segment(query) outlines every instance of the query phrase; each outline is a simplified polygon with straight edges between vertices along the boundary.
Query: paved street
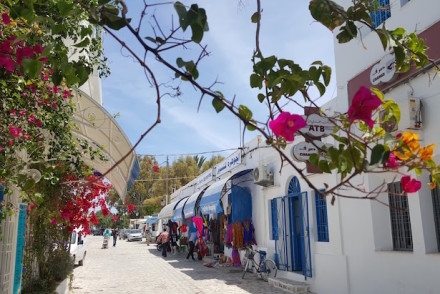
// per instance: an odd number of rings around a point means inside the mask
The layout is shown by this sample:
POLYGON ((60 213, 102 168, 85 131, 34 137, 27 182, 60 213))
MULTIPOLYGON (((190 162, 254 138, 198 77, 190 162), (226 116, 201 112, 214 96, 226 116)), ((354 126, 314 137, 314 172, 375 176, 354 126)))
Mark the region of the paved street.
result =
POLYGON ((116 247, 109 247, 109 249, 101 249, 102 241, 102 236, 88 236, 87 256, 83 266, 77 266, 74 270, 74 277, 71 294, 88 293, 177 293, 181 294, 188 293, 255 293, 286 293, 281 290, 274 288, 267 283, 258 279, 254 274, 247 274, 244 280, 241 279, 241 270, 233 267, 221 267, 209 268, 203 265, 203 261, 186 260, 182 254, 174 256, 170 255, 165 259, 161 257, 160 253, 153 244, 147 248, 146 242, 130 242, 118 240, 116 247))

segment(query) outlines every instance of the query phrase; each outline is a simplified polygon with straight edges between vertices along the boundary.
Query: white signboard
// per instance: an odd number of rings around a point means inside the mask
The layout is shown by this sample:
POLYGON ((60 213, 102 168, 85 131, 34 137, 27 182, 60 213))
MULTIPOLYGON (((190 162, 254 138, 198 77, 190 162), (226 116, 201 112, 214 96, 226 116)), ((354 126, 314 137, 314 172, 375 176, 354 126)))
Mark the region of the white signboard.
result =
POLYGON ((392 53, 385 55, 380 61, 380 62, 374 65, 370 73, 370 81, 372 85, 379 85, 377 84, 388 82, 392 80, 395 76, 396 72, 396 67, 395 69, 396 62, 394 53, 392 53))
MULTIPOLYGON (((293 146, 291 150, 291 153, 294 159, 298 161, 303 161, 301 162, 307 161, 312 154, 317 154, 319 151, 318 146, 321 150, 324 145, 328 148, 332 146, 331 144, 324 144, 323 142, 319 141, 314 141, 314 144, 313 144, 309 142, 301 142, 293 146)), ((325 154, 324 151, 323 154, 325 154)))
POLYGON ((317 114, 312 114, 307 117, 307 126, 301 129, 301 131, 310 135, 310 136, 317 137, 325 137, 329 135, 333 132, 334 124, 330 122, 330 120, 317 114))
POLYGON ((242 151, 238 150, 228 157, 223 161, 220 163, 216 165, 216 176, 218 177, 230 170, 236 167, 240 164, 241 164, 241 152, 242 151))
POLYGON ((213 170, 211 167, 211 169, 205 172, 197 178, 196 189, 198 189, 212 180, 214 176, 213 170))

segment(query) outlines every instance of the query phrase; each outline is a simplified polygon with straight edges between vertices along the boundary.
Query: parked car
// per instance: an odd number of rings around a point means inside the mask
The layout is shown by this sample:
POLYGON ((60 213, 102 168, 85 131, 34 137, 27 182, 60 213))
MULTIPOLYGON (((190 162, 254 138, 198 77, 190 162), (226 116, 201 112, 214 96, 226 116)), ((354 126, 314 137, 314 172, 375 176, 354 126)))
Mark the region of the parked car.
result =
POLYGON ((87 250, 87 240, 85 235, 80 235, 80 230, 76 230, 72 232, 71 239, 70 253, 73 260, 74 264, 79 264, 77 265, 82 266, 84 264, 84 260, 86 256, 87 250))
POLYGON ((98 235, 102 236, 104 232, 104 228, 100 228, 92 230, 92 232, 93 236, 97 236, 98 235))
POLYGON ((129 229, 123 229, 119 231, 119 238, 123 240, 127 239, 127 236, 130 231, 129 229))
POLYGON ((142 241, 142 230, 138 229, 131 229, 127 235, 127 239, 130 243, 130 241, 138 240, 142 241))

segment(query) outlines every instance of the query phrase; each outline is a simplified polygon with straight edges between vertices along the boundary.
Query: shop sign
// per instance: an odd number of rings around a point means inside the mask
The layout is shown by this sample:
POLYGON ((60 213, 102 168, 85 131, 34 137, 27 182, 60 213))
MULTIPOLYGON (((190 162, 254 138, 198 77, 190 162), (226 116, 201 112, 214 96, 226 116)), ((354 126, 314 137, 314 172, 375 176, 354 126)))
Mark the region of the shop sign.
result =
POLYGON ((377 85, 381 83, 385 83, 390 81, 395 77, 396 73, 396 62, 394 53, 390 53, 390 54, 385 55, 379 62, 372 67, 370 74, 370 81, 372 85, 377 85))
POLYGON ((317 114, 310 114, 307 118, 307 126, 301 129, 301 131, 310 135, 310 136, 317 137, 325 137, 329 135, 333 132, 334 124, 330 122, 330 120, 317 114))
MULTIPOLYGON (((331 144, 324 144, 323 142, 319 141, 314 141, 313 143, 307 142, 301 142, 297 144, 292 147, 291 152, 292 155, 295 160, 303 162, 309 160, 310 155, 314 154, 318 154, 320 148, 321 150, 324 145, 328 148, 332 146, 331 144)), ((326 152, 322 152, 323 156, 326 152)))
POLYGON ((197 178, 196 189, 197 189, 210 182, 214 177, 213 169, 211 169, 205 172, 197 178))
POLYGON ((220 163, 216 165, 216 176, 218 177, 241 164, 241 152, 242 151, 238 150, 228 157, 223 161, 220 163))

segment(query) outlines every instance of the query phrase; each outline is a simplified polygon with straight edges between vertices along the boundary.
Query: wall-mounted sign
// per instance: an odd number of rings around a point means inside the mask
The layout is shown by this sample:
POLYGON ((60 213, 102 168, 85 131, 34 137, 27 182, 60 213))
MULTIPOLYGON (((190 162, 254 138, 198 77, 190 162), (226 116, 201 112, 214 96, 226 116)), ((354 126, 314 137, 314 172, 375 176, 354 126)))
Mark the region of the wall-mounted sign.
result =
POLYGON ((301 129, 301 131, 310 135, 310 136, 317 137, 325 137, 329 135, 333 132, 334 124, 331 123, 328 118, 320 116, 321 115, 315 114, 310 114, 307 118, 307 126, 301 129))
POLYGON ((197 178, 196 189, 198 189, 212 180, 214 176, 214 169, 209 169, 211 170, 208 170, 202 174, 197 178))
POLYGON ((311 154, 317 154, 319 151, 324 145, 328 148, 332 146, 331 144, 324 144, 323 142, 319 141, 314 141, 313 143, 307 142, 301 142, 293 146, 291 150, 291 154, 295 160, 303 162, 308 160, 311 154))
POLYGON ((390 81, 395 77, 396 73, 396 62, 394 53, 390 53, 386 55, 379 61, 379 62, 372 67, 370 74, 370 81, 372 85, 377 85, 381 83, 385 83, 390 81))
POLYGON ((228 157, 223 161, 215 166, 216 168, 216 177, 218 177, 230 170, 241 164, 241 152, 242 151, 238 150, 228 157))

